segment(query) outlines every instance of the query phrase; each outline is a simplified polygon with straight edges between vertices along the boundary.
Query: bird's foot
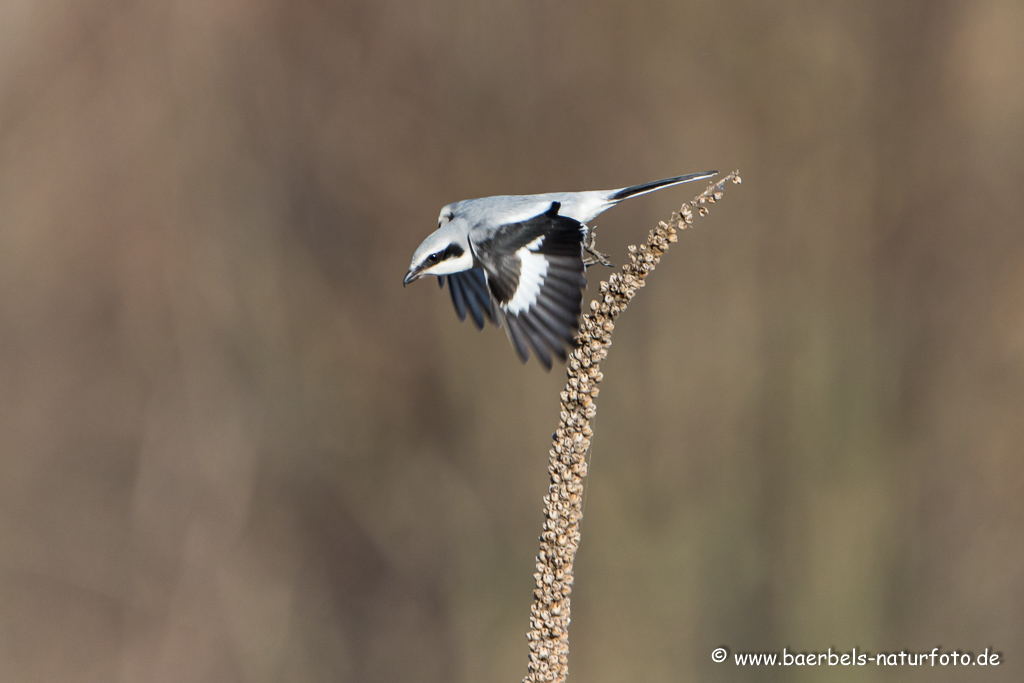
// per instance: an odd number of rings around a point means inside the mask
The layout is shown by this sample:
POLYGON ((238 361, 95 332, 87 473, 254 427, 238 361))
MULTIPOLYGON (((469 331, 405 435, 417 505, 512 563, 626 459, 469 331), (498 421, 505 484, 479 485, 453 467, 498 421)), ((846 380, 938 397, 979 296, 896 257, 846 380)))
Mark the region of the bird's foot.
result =
POLYGON ((607 255, 601 252, 596 249, 596 226, 588 226, 587 235, 583 244, 583 249, 587 255, 583 260, 584 266, 590 266, 598 264, 610 267, 614 267, 614 265, 609 259, 607 255))

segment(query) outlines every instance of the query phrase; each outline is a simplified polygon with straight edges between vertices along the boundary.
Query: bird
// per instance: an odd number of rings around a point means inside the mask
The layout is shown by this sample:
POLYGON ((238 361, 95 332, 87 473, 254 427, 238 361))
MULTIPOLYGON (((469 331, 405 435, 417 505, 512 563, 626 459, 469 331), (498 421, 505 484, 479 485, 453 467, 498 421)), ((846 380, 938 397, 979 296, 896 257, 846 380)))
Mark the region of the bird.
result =
POLYGON ((526 364, 531 352, 546 369, 551 370, 553 357, 566 361, 566 346, 574 346, 586 280, 586 267, 598 263, 611 265, 594 245, 594 230, 587 224, 605 211, 627 199, 675 185, 712 177, 717 170, 671 177, 613 190, 494 196, 453 202, 440 209, 438 228, 417 246, 402 286, 428 275, 435 275, 441 288, 447 283, 457 316, 463 322, 469 313, 478 329, 483 329, 485 319, 504 329, 519 360, 526 364))

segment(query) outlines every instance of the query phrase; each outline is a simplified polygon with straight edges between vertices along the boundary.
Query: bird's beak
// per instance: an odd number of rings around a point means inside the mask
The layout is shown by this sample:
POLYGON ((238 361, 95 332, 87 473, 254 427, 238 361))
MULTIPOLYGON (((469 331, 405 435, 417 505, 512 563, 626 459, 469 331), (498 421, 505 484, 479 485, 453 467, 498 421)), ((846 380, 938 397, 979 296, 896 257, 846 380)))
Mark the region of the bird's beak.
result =
POLYGON ((419 268, 414 267, 409 270, 405 276, 403 280, 403 287, 414 281, 420 278, 422 275, 419 268))

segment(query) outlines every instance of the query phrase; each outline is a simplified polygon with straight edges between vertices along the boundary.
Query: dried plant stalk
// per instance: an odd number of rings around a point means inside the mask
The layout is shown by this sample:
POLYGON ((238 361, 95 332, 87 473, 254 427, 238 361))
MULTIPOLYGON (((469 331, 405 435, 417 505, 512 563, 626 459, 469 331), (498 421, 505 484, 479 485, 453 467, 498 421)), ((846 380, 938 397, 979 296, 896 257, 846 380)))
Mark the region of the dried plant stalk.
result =
POLYGON ((623 311, 671 244, 677 240, 677 232, 692 223, 694 210, 702 217, 708 213, 707 204, 721 199, 726 181, 741 183, 737 170, 714 183, 672 215, 669 223, 661 222, 640 247, 629 246, 629 262, 599 285, 599 297, 590 303, 590 312, 582 317, 576 348, 569 356, 566 387, 561 393, 560 417, 549 459, 550 487, 545 499, 545 518, 536 565, 534 601, 531 610, 531 628, 527 635, 530 649, 528 671, 523 683, 564 682, 568 672, 568 626, 570 622, 570 595, 573 582, 573 562, 580 538, 579 525, 582 516, 583 480, 587 472, 586 456, 593 434, 590 422, 596 413, 597 384, 603 379, 599 363, 606 357, 616 317, 623 311))

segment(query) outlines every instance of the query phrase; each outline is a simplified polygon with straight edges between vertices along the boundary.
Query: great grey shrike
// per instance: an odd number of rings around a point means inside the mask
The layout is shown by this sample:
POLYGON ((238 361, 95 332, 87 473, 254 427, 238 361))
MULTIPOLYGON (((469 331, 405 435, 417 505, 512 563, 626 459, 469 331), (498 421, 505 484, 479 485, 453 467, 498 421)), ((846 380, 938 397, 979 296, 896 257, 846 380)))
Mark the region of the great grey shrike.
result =
POLYGON ((404 284, 428 275, 436 275, 442 288, 447 280, 458 319, 465 320, 468 311, 478 328, 483 329, 485 318, 504 328, 519 358, 526 363, 530 350, 547 369, 551 369, 553 356, 566 360, 565 345, 573 344, 581 308, 586 266, 596 262, 608 263, 593 247, 593 234, 587 224, 604 211, 626 199, 678 184, 710 177, 718 172, 712 171, 678 176, 613 190, 488 197, 461 201, 446 205, 440 212, 437 229, 416 248, 404 284))

